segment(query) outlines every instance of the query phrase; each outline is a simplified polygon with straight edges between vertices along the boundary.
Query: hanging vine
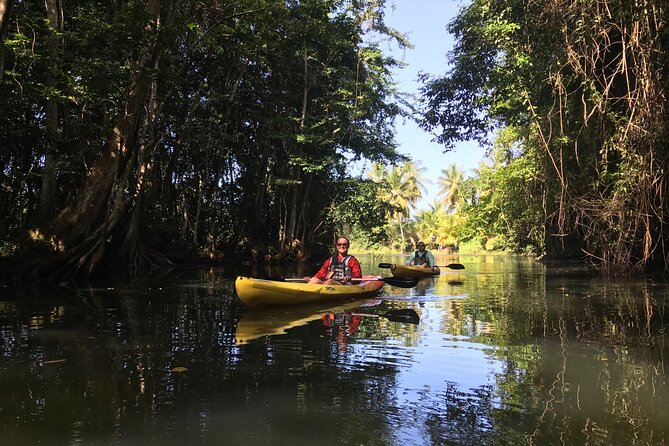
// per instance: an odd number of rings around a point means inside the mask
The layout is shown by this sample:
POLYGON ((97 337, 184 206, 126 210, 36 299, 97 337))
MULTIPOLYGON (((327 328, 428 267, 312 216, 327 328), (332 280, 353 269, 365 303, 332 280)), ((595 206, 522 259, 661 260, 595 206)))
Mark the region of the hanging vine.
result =
MULTIPOLYGON (((667 171, 666 145, 667 141, 666 50, 663 46, 662 31, 666 32, 666 7, 652 1, 624 4, 607 0, 591 2, 555 0, 546 11, 549 18, 561 26, 565 59, 549 74, 555 95, 555 105, 548 116, 551 127, 557 129, 552 137, 542 138, 546 152, 556 173, 561 191, 556 210, 551 216, 559 235, 575 230, 583 241, 581 250, 595 262, 613 269, 622 268, 643 269, 650 263, 660 263, 669 269, 669 259, 664 248, 665 238, 667 171), (564 164, 568 158, 578 167, 570 166, 566 176, 564 164), (579 174, 591 180, 584 184, 579 174)), ((543 129, 542 135, 548 131, 544 120, 543 129)))

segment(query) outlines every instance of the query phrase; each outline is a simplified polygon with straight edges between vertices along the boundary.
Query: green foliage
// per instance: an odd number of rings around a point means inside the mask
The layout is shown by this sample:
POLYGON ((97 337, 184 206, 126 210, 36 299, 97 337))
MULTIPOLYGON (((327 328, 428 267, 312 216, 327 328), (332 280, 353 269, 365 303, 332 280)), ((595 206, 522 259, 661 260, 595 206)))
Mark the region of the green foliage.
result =
MULTIPOLYGON (((531 66, 534 61, 527 52, 522 33, 527 14, 532 11, 524 2, 479 0, 473 2, 455 18, 448 28, 457 40, 448 62, 452 67, 445 77, 422 76, 424 101, 422 109, 422 126, 429 131, 437 132, 437 140, 449 149, 458 141, 473 140, 485 145, 490 145, 489 136, 494 129, 501 125, 522 125, 528 122, 525 91, 534 80, 540 85, 539 73, 531 66)), ((541 35, 535 38, 542 40, 541 35)))
POLYGON ((339 233, 349 234, 351 238, 356 240, 356 244, 365 248, 377 248, 387 243, 389 239, 386 215, 393 210, 389 203, 378 199, 379 185, 369 180, 350 180, 345 183, 344 198, 332 207, 332 216, 339 233))
POLYGON ((64 21, 57 60, 52 60, 46 45, 52 31, 46 23, 43 3, 16 2, 5 40, 13 58, 10 73, 3 77, 0 111, 0 165, 6 166, 0 173, 0 238, 12 238, 28 226, 39 195, 44 156, 48 146, 45 131, 45 108, 48 100, 57 104, 59 117, 56 146, 58 210, 73 204, 90 167, 109 144, 112 129, 125 114, 136 77, 142 72, 155 81, 154 102, 144 107, 138 138, 147 147, 145 160, 133 159, 133 176, 147 171, 141 197, 131 199, 124 221, 128 221, 138 202, 142 237, 153 246, 169 246, 187 252, 198 252, 211 244, 229 247, 244 239, 258 247, 279 246, 288 239, 300 238, 306 245, 327 237, 339 225, 352 225, 376 244, 385 240, 386 207, 371 199, 371 186, 348 186, 347 161, 365 159, 394 163, 399 158, 395 146, 393 124, 397 115, 407 114, 389 73, 401 62, 384 55, 381 49, 389 38, 405 46, 403 36, 383 24, 384 1, 365 2, 317 0, 282 2, 244 0, 239 2, 161 3, 161 26, 148 22, 147 2, 105 3, 77 0, 63 5, 64 21), (360 195, 350 206, 367 212, 329 218, 330 204, 342 196, 351 198, 360 195), (155 41, 154 65, 138 63, 143 48, 155 41), (56 74, 55 84, 46 82, 49 69, 56 74))
POLYGON ((514 157, 512 151, 522 136, 511 128, 507 128, 496 141, 491 156, 492 166, 483 166, 478 172, 476 177, 463 183, 463 195, 470 198, 462 208, 463 224, 460 230, 460 236, 465 241, 477 240, 484 249, 523 251, 529 248, 537 254, 541 253, 543 248, 543 211, 541 207, 541 194, 544 187, 538 167, 538 155, 525 140, 523 156, 514 157), (508 162, 500 162, 499 159, 508 159, 508 162))
POLYGON ((421 240, 432 242, 442 245, 449 245, 458 246, 460 242, 458 231, 462 219, 460 214, 452 212, 452 208, 446 206, 438 202, 430 206, 429 210, 423 210, 416 215, 413 225, 413 229, 415 234, 414 241, 421 240))
POLYGON ((443 76, 424 76, 421 126, 437 135, 437 139, 449 150, 457 141, 474 140, 491 149, 492 166, 481 167, 477 179, 462 188, 469 204, 463 209, 468 221, 462 232, 463 239, 485 241, 502 237, 505 248, 532 250, 558 256, 582 256, 585 252, 593 261, 617 268, 644 267, 656 260, 665 270, 669 262, 666 254, 667 172, 659 167, 667 164, 667 87, 666 2, 653 0, 639 4, 584 2, 524 2, 513 0, 474 0, 448 25, 457 40, 448 60, 450 70, 443 76), (518 134, 514 151, 495 151, 491 135, 504 139, 506 128, 518 134))
POLYGON ((416 204, 425 188, 423 174, 424 169, 411 160, 405 160, 401 165, 393 165, 388 171, 381 163, 375 162, 367 173, 368 177, 378 184, 378 199, 389 204, 392 210, 386 214, 390 225, 396 224, 399 229, 399 240, 396 244, 403 248, 405 242, 404 221, 410 216, 410 209, 416 209, 416 204))

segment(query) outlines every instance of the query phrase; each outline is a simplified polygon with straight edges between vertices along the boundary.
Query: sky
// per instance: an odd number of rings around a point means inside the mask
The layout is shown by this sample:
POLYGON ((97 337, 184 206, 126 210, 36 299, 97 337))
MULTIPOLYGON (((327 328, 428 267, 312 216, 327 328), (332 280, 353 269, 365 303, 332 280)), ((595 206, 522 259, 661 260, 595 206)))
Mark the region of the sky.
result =
MULTIPOLYGON (((466 4, 458 0, 387 0, 385 19, 386 24, 406 35, 415 48, 401 51, 396 46, 388 48, 393 55, 409 65, 395 73, 394 77, 400 90, 417 94, 421 86, 417 80, 420 72, 440 76, 447 72, 446 55, 453 47, 453 37, 446 32, 446 27, 456 15, 460 7, 466 4)), ((459 143, 454 151, 443 153, 443 146, 431 141, 433 136, 420 129, 413 121, 403 123, 400 119, 397 123, 397 134, 396 139, 399 144, 399 151, 410 156, 426 169, 424 173, 426 178, 432 182, 426 181, 427 192, 418 204, 418 209, 426 209, 435 201, 438 190, 437 180, 442 170, 452 163, 465 172, 465 177, 470 176, 484 156, 484 149, 474 142, 459 143)))

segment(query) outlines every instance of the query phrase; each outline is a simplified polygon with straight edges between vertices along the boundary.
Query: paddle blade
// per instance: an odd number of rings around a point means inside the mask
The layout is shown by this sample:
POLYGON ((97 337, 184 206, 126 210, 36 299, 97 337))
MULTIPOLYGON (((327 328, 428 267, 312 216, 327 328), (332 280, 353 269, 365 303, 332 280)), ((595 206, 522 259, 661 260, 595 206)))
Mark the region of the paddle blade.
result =
POLYGON ((384 277, 382 280, 387 284, 392 286, 404 288, 412 288, 416 286, 419 280, 419 277, 384 277))
POLYGON ((415 324, 419 323, 420 319, 418 315, 414 310, 410 309, 400 309, 396 310, 391 310, 385 313, 382 317, 384 317, 390 321, 415 324))

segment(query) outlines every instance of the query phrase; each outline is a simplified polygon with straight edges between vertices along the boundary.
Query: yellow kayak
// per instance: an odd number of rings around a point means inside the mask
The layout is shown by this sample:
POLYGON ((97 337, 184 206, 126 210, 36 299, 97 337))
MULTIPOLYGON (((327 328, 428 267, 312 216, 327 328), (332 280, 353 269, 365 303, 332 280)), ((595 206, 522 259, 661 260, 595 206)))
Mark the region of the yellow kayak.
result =
POLYGON ((310 284, 303 282, 281 281, 252 278, 239 276, 236 280, 235 285, 238 297, 246 306, 253 307, 269 305, 286 305, 333 301, 349 299, 361 299, 375 296, 383 286, 385 282, 378 276, 369 276, 362 278, 367 280, 359 284, 341 285, 310 284))
POLYGON ((400 264, 392 264, 390 268, 393 276, 400 277, 431 277, 440 274, 440 269, 437 267, 434 271, 428 268, 421 267, 417 266, 412 266, 400 264))

